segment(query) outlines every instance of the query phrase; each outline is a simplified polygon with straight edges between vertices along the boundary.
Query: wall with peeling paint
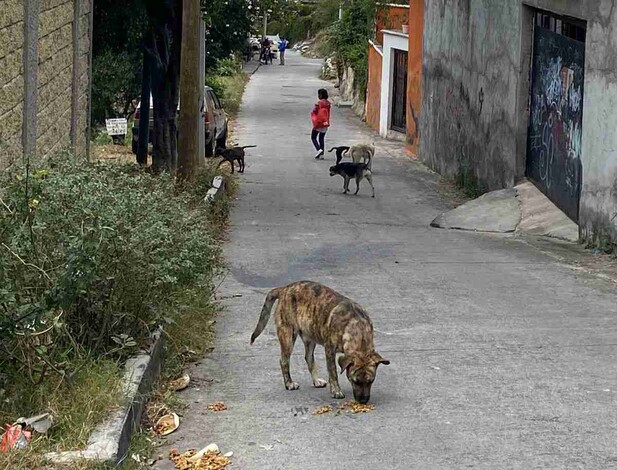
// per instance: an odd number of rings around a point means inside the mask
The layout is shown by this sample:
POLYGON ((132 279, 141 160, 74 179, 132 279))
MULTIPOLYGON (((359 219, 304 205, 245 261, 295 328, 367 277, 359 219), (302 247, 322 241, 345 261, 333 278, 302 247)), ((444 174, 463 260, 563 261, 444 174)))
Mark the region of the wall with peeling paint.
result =
POLYGON ((454 177, 464 173, 488 189, 511 187, 524 177, 527 147, 527 129, 529 122, 529 81, 533 27, 533 8, 580 19, 587 22, 581 161, 582 179, 579 219, 582 240, 617 242, 617 106, 617 20, 617 9, 613 0, 425 0, 425 22, 423 56, 423 95, 420 121, 421 145, 420 150, 421 158, 441 174, 454 177))

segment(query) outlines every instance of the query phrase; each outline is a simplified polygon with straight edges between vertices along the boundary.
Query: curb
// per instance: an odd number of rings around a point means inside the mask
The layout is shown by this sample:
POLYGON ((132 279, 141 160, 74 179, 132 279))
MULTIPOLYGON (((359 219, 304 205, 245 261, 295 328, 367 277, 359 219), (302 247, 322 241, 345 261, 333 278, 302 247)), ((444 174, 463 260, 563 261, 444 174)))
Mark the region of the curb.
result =
POLYGON ((215 176, 212 183, 212 187, 207 192, 204 198, 204 202, 207 204, 211 203, 218 199, 222 193, 225 187, 225 184, 222 176, 215 176))
POLYGON ((79 460, 94 460, 107 463, 118 464, 127 457, 131 435, 139 426, 145 403, 160 370, 164 340, 161 327, 153 335, 154 340, 149 353, 140 354, 128 360, 125 366, 123 384, 126 400, 122 409, 114 413, 105 421, 95 428, 88 441, 87 449, 80 451, 55 452, 46 454, 45 458, 55 463, 73 463, 79 460))

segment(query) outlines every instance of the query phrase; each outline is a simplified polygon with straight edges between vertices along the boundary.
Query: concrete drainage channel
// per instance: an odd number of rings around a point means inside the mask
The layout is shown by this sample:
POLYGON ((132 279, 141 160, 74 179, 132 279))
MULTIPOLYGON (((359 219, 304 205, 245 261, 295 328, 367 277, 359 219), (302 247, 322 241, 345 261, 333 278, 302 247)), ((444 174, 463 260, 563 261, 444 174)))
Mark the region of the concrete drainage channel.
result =
MULTIPOLYGON (((85 450, 48 453, 44 457, 53 463, 62 464, 73 463, 83 460, 87 460, 116 465, 121 462, 127 457, 132 434, 139 427, 141 418, 147 398, 154 386, 162 365, 164 339, 162 326, 152 335, 152 344, 148 352, 130 358, 125 365, 123 384, 125 400, 121 409, 114 413, 96 428, 90 437, 85 450)), ((213 179, 212 186, 203 199, 206 204, 211 204, 220 197, 224 190, 224 181, 222 176, 217 176, 213 179)))

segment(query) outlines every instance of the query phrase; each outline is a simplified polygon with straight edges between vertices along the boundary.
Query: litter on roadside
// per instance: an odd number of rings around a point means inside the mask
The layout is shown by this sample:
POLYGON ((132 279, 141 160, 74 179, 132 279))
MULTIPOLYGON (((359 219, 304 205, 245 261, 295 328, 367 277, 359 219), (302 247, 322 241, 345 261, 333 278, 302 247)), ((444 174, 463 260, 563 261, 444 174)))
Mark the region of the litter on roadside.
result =
POLYGON ((170 381, 167 386, 168 389, 174 391, 179 391, 183 390, 187 388, 190 382, 190 377, 189 375, 185 373, 185 374, 178 378, 170 381))
POLYGON ((161 417, 157 422, 154 427, 154 431, 157 435, 161 436, 165 436, 172 433, 179 427, 180 421, 179 416, 175 413, 171 413, 161 417))
POLYGON ((53 424, 52 416, 48 413, 44 413, 27 418, 19 418, 13 425, 5 424, 4 432, 0 438, 0 451, 6 452, 12 449, 21 449, 26 447, 31 440, 33 431, 41 434, 45 434, 53 424))
POLYGON ((211 444, 200 451, 192 449, 180 454, 177 449, 172 449, 169 454, 169 458, 174 463, 176 470, 224 470, 231 462, 230 458, 233 453, 229 452, 222 456, 216 444, 211 444), (211 449, 208 453, 207 449, 211 449))
POLYGON ((30 441, 32 436, 32 433, 23 429, 21 425, 17 424, 13 425, 5 424, 5 431, 0 440, 0 451, 6 452, 12 449, 22 449, 26 447, 30 441))

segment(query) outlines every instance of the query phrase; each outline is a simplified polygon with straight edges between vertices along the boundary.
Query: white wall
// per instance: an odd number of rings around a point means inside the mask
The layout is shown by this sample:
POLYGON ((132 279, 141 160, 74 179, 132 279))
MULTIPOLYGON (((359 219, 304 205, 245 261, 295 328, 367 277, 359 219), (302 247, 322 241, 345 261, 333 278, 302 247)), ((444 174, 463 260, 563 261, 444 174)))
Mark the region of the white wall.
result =
POLYGON ((389 135, 391 120, 393 82, 394 64, 393 57, 395 49, 404 51, 408 51, 408 46, 409 40, 408 35, 397 31, 383 30, 383 51, 382 74, 380 113, 380 135, 385 138, 389 135))

